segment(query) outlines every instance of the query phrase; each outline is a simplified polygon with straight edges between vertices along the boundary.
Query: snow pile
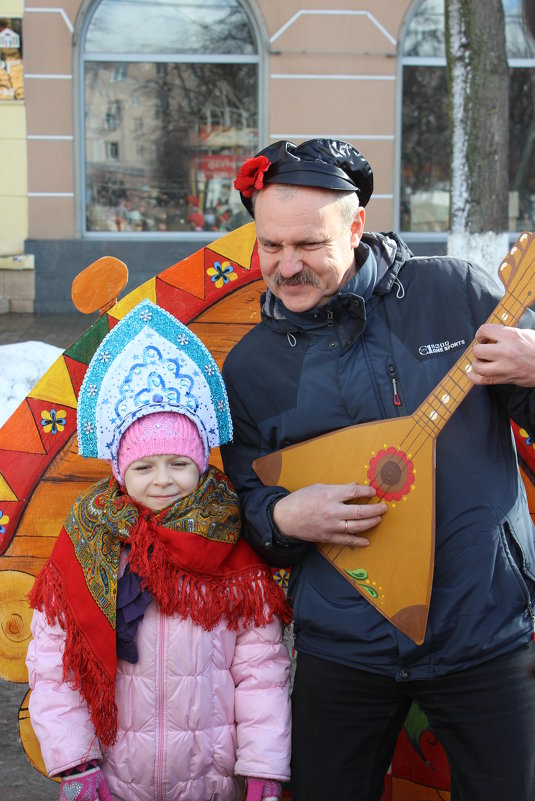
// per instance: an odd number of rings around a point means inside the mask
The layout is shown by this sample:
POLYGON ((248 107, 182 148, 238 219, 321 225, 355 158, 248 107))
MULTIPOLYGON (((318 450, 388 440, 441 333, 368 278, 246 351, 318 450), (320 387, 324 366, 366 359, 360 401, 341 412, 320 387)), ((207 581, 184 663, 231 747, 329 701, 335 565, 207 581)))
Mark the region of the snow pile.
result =
POLYGON ((29 341, 27 342, 4 345, 0 345, 0 374, 2 378, 0 382, 0 426, 4 423, 63 351, 61 348, 41 342, 29 341))

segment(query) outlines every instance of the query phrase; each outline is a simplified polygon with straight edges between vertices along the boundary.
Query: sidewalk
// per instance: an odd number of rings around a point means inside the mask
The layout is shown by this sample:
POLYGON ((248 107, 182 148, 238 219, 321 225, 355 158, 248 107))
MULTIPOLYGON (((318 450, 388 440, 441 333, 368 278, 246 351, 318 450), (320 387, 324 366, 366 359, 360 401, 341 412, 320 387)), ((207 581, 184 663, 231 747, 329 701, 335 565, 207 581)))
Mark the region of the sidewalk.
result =
POLYGON ((18 713, 20 705, 28 689, 26 684, 10 683, 0 678, 0 801, 57 801, 60 789, 58 784, 40 774, 30 763, 26 756, 20 741, 18 725, 18 713))
POLYGON ((84 315, 77 312, 72 314, 61 315, 25 314, 14 313, 0 314, 0 345, 10 344, 31 341, 38 341, 66 349, 88 328, 92 325, 98 315, 94 314, 84 315))

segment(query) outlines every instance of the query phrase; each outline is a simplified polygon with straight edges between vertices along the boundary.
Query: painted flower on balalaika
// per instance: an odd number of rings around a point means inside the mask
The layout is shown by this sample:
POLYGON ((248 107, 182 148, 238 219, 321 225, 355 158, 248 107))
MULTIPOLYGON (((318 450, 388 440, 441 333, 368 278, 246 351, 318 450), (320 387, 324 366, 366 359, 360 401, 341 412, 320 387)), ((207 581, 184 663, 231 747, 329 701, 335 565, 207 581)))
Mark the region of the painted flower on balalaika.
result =
POLYGON ((234 187, 245 197, 249 198, 253 196, 254 192, 262 189, 264 185, 264 175, 270 166, 270 161, 266 156, 262 155, 247 160, 241 167, 239 172, 234 182, 234 187))
POLYGON ((375 489, 378 498, 389 502, 398 501, 408 494, 415 484, 414 466, 411 458, 405 452, 394 447, 388 447, 376 453, 370 461, 367 473, 370 485, 375 489))

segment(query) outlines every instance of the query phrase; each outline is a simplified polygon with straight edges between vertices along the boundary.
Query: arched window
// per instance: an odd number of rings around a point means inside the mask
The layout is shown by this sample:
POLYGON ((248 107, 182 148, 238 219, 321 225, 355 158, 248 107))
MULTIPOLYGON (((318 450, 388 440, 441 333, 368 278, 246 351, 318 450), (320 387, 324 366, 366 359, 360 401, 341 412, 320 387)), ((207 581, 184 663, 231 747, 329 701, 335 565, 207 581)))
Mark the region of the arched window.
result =
POLYGON ((82 32, 81 58, 83 126, 83 229, 87 233, 160 234, 196 238, 194 232, 231 230, 244 222, 240 200, 231 185, 241 161, 259 148, 259 49, 253 24, 240 0, 102 0, 88 13, 82 32))
MULTIPOLYGON (((402 53, 403 84, 402 117, 400 223, 401 231, 418 233, 447 231, 449 226, 449 129, 446 72, 444 0, 421 0, 415 7, 406 29, 402 53)), ((503 0, 506 25, 506 43, 510 74, 509 206, 509 231, 533 230, 535 224, 535 45, 529 38, 522 19, 521 0, 503 0)))

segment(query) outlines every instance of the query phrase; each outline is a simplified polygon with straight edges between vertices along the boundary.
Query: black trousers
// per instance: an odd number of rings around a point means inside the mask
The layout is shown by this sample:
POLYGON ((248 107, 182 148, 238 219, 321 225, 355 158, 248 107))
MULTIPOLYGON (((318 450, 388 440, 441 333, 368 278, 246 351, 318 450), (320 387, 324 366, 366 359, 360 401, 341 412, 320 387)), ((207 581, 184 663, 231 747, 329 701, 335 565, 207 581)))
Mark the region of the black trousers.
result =
POLYGON ((386 773, 391 762, 397 738, 413 698, 428 715, 430 726, 444 748, 450 765, 452 801, 535 801, 535 677, 528 672, 535 662, 535 646, 532 642, 519 650, 469 669, 428 681, 397 682, 393 679, 299 653, 292 696, 293 714, 292 749, 292 801, 380 801, 386 773))

